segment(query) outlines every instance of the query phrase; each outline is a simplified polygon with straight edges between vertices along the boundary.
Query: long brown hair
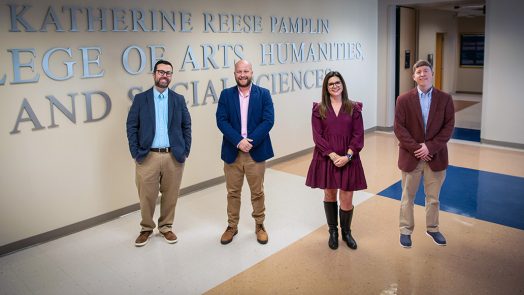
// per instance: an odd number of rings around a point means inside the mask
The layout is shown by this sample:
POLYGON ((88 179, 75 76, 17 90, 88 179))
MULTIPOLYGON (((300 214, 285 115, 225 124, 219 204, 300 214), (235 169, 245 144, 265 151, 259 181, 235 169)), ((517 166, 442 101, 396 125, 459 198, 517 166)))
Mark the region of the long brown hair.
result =
POLYGON ((331 71, 326 74, 323 82, 322 93, 322 97, 319 109, 319 112, 322 119, 326 119, 327 109, 331 104, 330 95, 328 89, 328 80, 335 76, 339 78, 341 82, 343 87, 342 94, 342 105, 341 110, 352 116, 353 106, 353 102, 349 99, 346 84, 342 76, 339 72, 335 71, 331 71))

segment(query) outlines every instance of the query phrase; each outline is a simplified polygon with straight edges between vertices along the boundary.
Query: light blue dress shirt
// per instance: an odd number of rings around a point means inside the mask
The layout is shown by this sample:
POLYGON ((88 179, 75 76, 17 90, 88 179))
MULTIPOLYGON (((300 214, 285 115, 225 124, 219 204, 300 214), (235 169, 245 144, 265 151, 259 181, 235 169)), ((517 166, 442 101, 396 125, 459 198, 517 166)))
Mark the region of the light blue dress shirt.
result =
POLYGON ((154 139, 152 145, 153 148, 161 148, 170 147, 168 132, 168 88, 162 93, 158 92, 156 88, 153 86, 154 97, 155 111, 155 115, 156 127, 154 139))
POLYGON ((423 93, 417 86, 417 89, 419 96, 422 113, 424 125, 424 131, 426 132, 428 116, 429 116, 429 112, 431 104, 432 94, 432 87, 429 89, 427 93, 423 93))

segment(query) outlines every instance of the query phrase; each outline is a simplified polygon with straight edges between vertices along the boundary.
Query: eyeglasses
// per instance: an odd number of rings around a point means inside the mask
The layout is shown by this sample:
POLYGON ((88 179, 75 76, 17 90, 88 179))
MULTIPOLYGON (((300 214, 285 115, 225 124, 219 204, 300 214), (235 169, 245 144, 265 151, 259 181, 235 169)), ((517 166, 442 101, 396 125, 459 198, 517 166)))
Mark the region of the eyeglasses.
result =
POLYGON ((169 71, 157 70, 156 72, 161 76, 172 76, 173 72, 169 71))
POLYGON ((341 81, 335 81, 337 82, 329 83, 328 82, 328 87, 331 88, 335 87, 336 86, 340 86, 342 84, 341 81))

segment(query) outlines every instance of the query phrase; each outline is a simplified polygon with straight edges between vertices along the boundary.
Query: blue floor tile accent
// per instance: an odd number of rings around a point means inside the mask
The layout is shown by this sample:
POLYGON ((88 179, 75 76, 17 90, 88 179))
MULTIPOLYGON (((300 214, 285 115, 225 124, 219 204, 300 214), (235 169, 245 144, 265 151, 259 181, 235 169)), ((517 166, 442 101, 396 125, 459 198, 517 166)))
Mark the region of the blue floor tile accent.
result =
POLYGON ((472 141, 476 142, 480 142, 480 130, 471 129, 455 127, 452 136, 452 138, 462 140, 472 141))
MULTIPOLYGON (((447 172, 445 181, 441 190, 440 199, 440 208, 441 210, 487 221, 524 230, 524 178, 454 166, 449 166, 447 172)), ((402 191, 401 184, 401 180, 386 189, 378 193, 378 195, 400 200, 402 191)), ((415 197, 415 204, 424 206, 425 202, 425 197, 422 182, 415 197)))

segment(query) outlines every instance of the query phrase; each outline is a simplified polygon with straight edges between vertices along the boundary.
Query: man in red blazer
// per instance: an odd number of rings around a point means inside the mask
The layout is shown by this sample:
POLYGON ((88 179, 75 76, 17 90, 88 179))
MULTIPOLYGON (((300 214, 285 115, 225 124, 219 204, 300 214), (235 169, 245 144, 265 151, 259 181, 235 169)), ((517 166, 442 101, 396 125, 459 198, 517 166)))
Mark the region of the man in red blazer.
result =
POLYGON ((426 234, 431 237, 435 243, 442 246, 447 245, 444 237, 439 231, 439 194, 445 178, 448 159, 447 143, 450 139, 454 128, 454 108, 451 95, 434 88, 433 84, 433 72, 431 64, 424 59, 415 63, 413 67, 413 79, 417 83, 417 87, 397 97, 394 126, 394 132, 399 141, 399 153, 398 166, 402 172, 402 193, 400 213, 400 245, 406 248, 410 248, 412 244, 411 237, 414 227, 414 201, 422 174, 424 177, 424 189, 426 196, 426 234))

